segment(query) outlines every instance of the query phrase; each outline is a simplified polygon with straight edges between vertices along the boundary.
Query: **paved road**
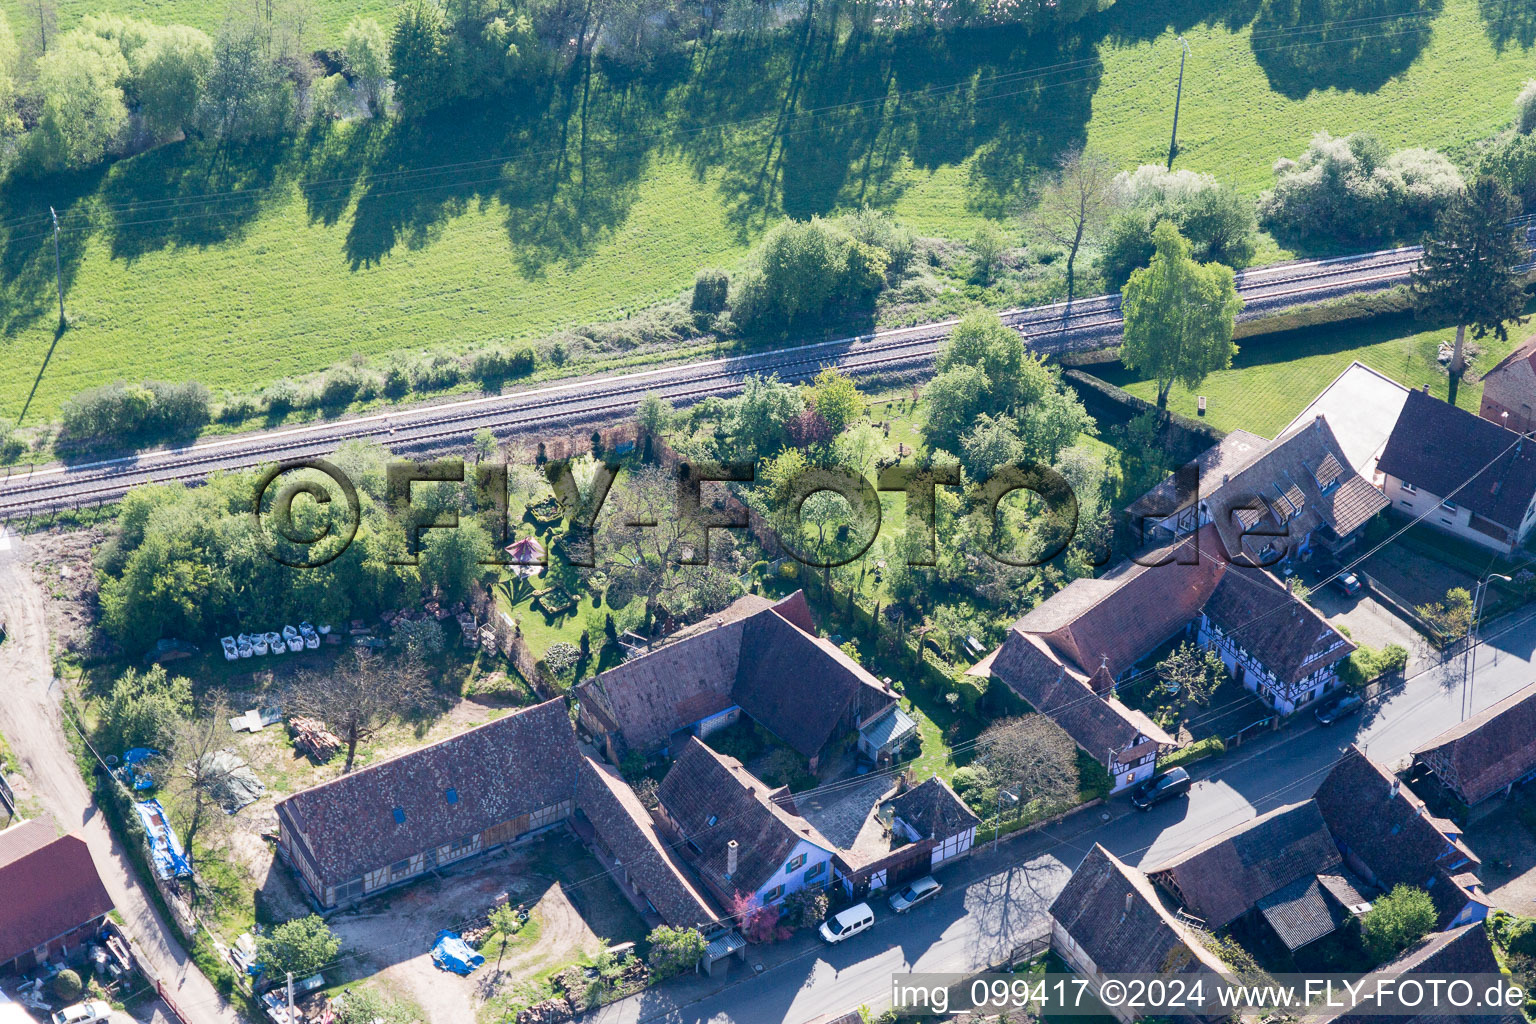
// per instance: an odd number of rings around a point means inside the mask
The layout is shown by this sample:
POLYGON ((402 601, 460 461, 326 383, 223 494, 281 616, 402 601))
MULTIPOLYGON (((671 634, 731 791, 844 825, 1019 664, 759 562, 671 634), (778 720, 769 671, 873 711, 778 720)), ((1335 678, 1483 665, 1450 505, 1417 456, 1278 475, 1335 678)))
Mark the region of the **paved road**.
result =
MULTIPOLYGON (((199 482, 212 471, 331 453, 343 440, 375 439, 393 447, 440 447, 462 443, 483 428, 504 436, 583 421, 614 420, 629 416, 642 396, 655 392, 683 405, 711 395, 734 395, 747 374, 772 372, 789 381, 807 380, 831 362, 856 375, 887 374, 924 368, 957 321, 944 321, 766 352, 565 382, 516 392, 214 439, 183 447, 94 462, 39 467, 0 478, 0 521, 76 505, 115 501, 130 487, 148 480, 199 482)), ((1416 246, 1351 256, 1254 268, 1239 274, 1238 286, 1246 304, 1240 320, 1347 294, 1376 291, 1404 283, 1420 255, 1416 246)), ((1004 319, 1024 334, 1031 349, 1049 353, 1098 349, 1118 342, 1122 325, 1117 294, 1003 313, 1004 319)))
POLYGON ((111 832, 80 775, 64 735, 57 694, 53 689, 48 635, 43 610, 44 596, 20 558, 23 541, 12 538, 9 548, 0 551, 0 616, 8 625, 8 636, 0 648, 0 728, 19 761, 19 769, 33 792, 63 830, 78 831, 87 843, 103 882, 122 918, 137 955, 169 988, 173 999, 194 1024, 237 1024, 241 1019, 223 1000, 191 960, 148 899, 121 844, 111 832))
MULTIPOLYGON (((803 1024, 823 1014, 841 1014, 865 1004, 878 1009, 887 1005, 893 972, 974 971, 998 962, 1015 946, 1046 933, 1046 909, 1080 860, 1098 842, 1129 862, 1149 868, 1240 822, 1285 803, 1307 798, 1351 741, 1361 744, 1373 759, 1392 764, 1460 718, 1461 660, 1446 663, 1426 661, 1404 686, 1376 701, 1361 717, 1324 729, 1305 717, 1287 729, 1246 746, 1194 773, 1199 780, 1189 799, 1140 814, 1122 798, 1077 814, 1052 827, 1003 844, 999 852, 983 851, 943 874, 946 889, 934 903, 901 919, 877 906, 877 927, 836 948, 802 936, 780 948, 753 949, 754 960, 765 963, 761 977, 735 965, 724 986, 689 979, 613 1004, 586 1018, 595 1024, 641 1024, 659 1019, 678 1024, 803 1024)), ((1536 679, 1536 607, 1485 627, 1474 696, 1476 708, 1486 707, 1536 679)))

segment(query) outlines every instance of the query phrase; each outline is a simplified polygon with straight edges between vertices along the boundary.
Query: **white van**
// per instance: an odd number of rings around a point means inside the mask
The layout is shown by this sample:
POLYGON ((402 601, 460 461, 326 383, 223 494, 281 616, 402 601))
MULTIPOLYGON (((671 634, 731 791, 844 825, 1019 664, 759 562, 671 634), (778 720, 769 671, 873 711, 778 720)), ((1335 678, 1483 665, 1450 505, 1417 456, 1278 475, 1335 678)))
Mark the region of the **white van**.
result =
POLYGON ((819 930, 822 938, 829 943, 837 943, 872 926, 874 922, 873 912, 867 903, 860 903, 842 911, 822 924, 819 930))

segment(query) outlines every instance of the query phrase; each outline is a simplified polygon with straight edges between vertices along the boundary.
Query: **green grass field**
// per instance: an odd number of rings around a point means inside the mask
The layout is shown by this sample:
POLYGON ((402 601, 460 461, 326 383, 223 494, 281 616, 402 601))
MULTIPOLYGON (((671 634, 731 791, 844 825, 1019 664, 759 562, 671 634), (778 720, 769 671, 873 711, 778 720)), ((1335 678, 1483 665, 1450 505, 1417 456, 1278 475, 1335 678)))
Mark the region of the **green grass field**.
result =
MULTIPOLYGON (((1272 438, 1353 361, 1360 361, 1413 389, 1428 384, 1432 393, 1446 399, 1448 378, 1436 359, 1439 345, 1454 339, 1454 328, 1415 332, 1412 321, 1401 316, 1366 324, 1315 328, 1285 336, 1280 342, 1253 339, 1241 347, 1231 369, 1212 374, 1197 391, 1207 397, 1207 421, 1222 431, 1241 428, 1272 438)), ((1156 400, 1156 385, 1117 363, 1087 369, 1091 373, 1151 402, 1156 400)), ((1485 338, 1472 367, 1473 373, 1490 368, 1530 334, 1529 328, 1512 327, 1508 342, 1485 338)), ((1197 413, 1196 395, 1176 384, 1170 395, 1169 408, 1191 417, 1197 413)), ((1482 384, 1469 378, 1459 386, 1456 404, 1475 413, 1479 407, 1482 384)))
MULTIPOLYGON (((1181 166, 1212 171, 1254 195, 1266 185, 1274 158, 1298 153, 1314 130, 1372 129, 1390 145, 1427 144, 1458 152, 1501 128, 1530 65, 1531 24, 1491 0, 1442 0, 1424 20, 1390 20, 1316 51, 1308 25, 1382 14, 1377 3, 1315 0, 1288 26, 1256 4, 1123 0, 1064 40, 1031 39, 1007 30, 835 41, 795 36, 758 44, 728 37, 641 73, 599 67, 588 102, 575 76, 516 99, 420 124, 353 126, 272 147, 224 153, 178 144, 65 180, 8 183, 0 203, 0 415, 32 425, 52 417, 69 394, 119 378, 190 378, 241 393, 349 358, 539 334, 612 316, 679 294, 702 265, 735 266, 777 216, 839 212, 867 202, 887 209, 922 233, 964 239, 983 217, 1012 218, 1040 167, 1083 139, 1126 165, 1164 158, 1180 32, 1192 43, 1181 122, 1181 166), (49 204, 61 210, 66 301, 73 326, 56 342, 49 204)), ((214 27, 223 8, 193 0, 169 0, 153 9, 119 0, 63 4, 61 25, 88 8, 115 7, 214 27)), ((317 5, 326 32, 358 10, 389 15, 378 0, 317 5)), ((25 34, 22 0, 4 0, 25 34)), ((1388 0, 1393 12, 1433 0, 1388 0)))

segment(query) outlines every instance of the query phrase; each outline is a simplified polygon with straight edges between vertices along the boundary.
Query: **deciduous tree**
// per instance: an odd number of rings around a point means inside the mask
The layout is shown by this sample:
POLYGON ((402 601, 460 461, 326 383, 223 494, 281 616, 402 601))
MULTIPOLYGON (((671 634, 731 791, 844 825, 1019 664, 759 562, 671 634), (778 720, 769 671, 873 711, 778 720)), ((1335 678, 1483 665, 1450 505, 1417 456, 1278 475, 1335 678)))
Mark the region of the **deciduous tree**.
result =
POLYGON ((317 915, 312 914, 306 917, 290 920, 274 927, 269 935, 260 937, 257 942, 257 958, 263 965, 269 978, 280 981, 291 974, 296 981, 320 971, 334 960, 340 949, 340 939, 333 934, 324 920, 317 915))
POLYGON ((357 18, 349 23, 342 37, 342 53, 347 69, 353 76, 371 115, 376 118, 384 115, 385 91, 389 82, 390 68, 389 42, 384 31, 377 21, 371 18, 357 18))
POLYGON ((1193 390, 1212 371, 1229 367, 1238 347, 1231 341, 1236 317, 1242 306, 1231 268, 1213 263, 1199 264, 1191 258, 1189 244, 1170 221, 1160 222, 1154 232, 1155 251, 1149 266, 1133 273, 1121 296, 1125 330, 1120 354, 1125 365, 1151 375, 1157 386, 1157 408, 1165 411, 1171 386, 1178 381, 1193 390))
POLYGON ((993 782, 1003 789, 1018 791, 1020 809, 1033 803, 1048 808, 1064 805, 1075 798, 1078 788, 1077 749, 1073 742, 1059 726, 1043 715, 1033 714, 996 721, 977 738, 976 761, 986 768, 993 782))
POLYGON ((647 960, 653 976, 659 980, 674 977, 694 968, 702 958, 706 949, 706 943, 701 933, 695 928, 675 928, 665 925, 661 925, 652 930, 647 939, 650 949, 647 960))
POLYGON ((1388 893, 1377 898, 1361 922, 1361 937, 1368 951, 1380 963, 1391 959, 1419 940, 1434 927, 1437 915, 1433 902, 1427 892, 1420 888, 1399 884, 1388 893))

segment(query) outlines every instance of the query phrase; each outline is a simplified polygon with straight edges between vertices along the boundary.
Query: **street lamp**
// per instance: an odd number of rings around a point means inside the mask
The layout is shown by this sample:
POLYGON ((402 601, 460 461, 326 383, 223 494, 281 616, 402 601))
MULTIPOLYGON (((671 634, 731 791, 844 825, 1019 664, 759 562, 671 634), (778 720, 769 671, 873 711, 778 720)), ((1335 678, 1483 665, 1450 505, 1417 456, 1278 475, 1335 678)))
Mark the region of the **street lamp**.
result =
POLYGON ((1477 634, 1484 596, 1487 585, 1491 580, 1496 579, 1506 582, 1512 582, 1511 576, 1497 573, 1490 573, 1478 582, 1474 597, 1472 615, 1467 637, 1467 649, 1464 653, 1464 673, 1462 703, 1462 722, 1471 714, 1475 679, 1477 634))

